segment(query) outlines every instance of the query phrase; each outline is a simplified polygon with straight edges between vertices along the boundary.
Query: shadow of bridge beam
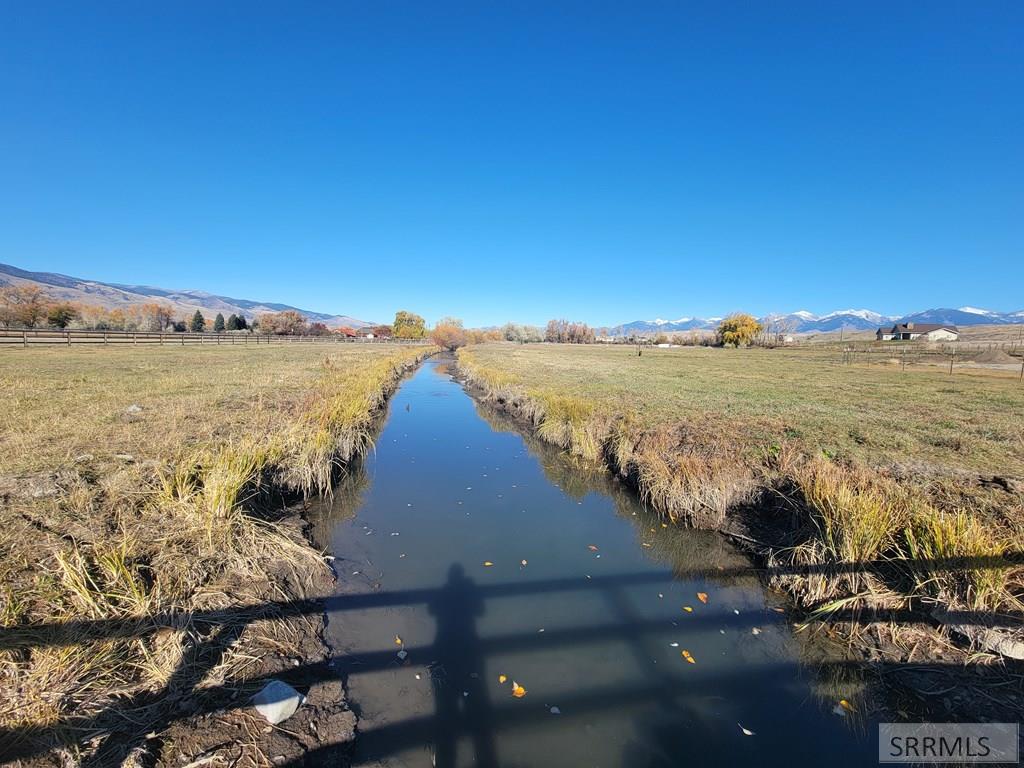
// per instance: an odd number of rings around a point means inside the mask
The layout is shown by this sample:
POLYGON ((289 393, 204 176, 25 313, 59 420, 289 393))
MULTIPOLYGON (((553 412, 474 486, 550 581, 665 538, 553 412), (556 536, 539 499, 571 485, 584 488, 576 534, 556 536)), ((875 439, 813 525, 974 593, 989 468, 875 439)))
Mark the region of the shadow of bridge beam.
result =
MULTIPOLYGON (((189 623, 215 625, 260 619, 425 604, 440 597, 441 590, 434 588, 331 596, 327 598, 268 602, 215 611, 170 611, 136 619, 97 619, 42 623, 4 628, 0 632, 0 651, 71 645, 101 639, 139 638, 162 628, 183 626, 189 623)), ((612 587, 701 579, 726 580, 739 577, 882 572, 893 570, 893 561, 799 566, 745 567, 646 572, 594 576, 590 579, 570 578, 482 585, 478 588, 482 599, 543 594, 564 591, 602 590, 612 587)), ((906 561, 899 561, 903 566, 932 571, 1001 568, 1024 564, 1024 553, 1015 552, 1002 556, 906 561)), ((1022 612, 985 613, 966 611, 953 611, 948 614, 950 622, 1011 626, 1024 620, 1022 612)), ((921 614, 909 611, 893 613, 890 620, 919 621, 921 614)))

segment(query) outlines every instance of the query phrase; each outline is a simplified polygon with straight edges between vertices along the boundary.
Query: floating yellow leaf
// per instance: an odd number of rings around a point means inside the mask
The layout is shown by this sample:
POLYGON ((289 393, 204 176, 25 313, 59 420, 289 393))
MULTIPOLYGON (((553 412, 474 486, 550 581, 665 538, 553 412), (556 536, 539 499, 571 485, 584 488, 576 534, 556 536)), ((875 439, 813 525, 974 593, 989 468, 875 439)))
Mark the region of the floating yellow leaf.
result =
POLYGON ((394 640, 396 645, 400 646, 403 645, 403 641, 401 637, 400 636, 396 634, 394 640))
POLYGON ((502 674, 501 673, 498 677, 499 684, 504 684, 507 680, 508 679, 506 675, 502 674))
POLYGON ((692 613, 694 609, 690 606, 683 606, 682 610, 688 613, 692 613))
POLYGON ((839 706, 848 711, 852 712, 854 711, 852 707, 848 701, 843 699, 838 702, 839 706))
POLYGON ((525 696, 527 692, 525 688, 513 680, 512 685, 512 695, 517 698, 521 698, 525 696))
POLYGON ((491 561, 484 561, 483 564, 484 567, 491 567, 495 564, 491 561))
POLYGON ((690 664, 696 664, 695 660, 688 650, 683 649, 681 653, 682 657, 690 664))
POLYGON ((708 601, 708 594, 704 592, 697 592, 697 597, 701 602, 706 604, 708 601))

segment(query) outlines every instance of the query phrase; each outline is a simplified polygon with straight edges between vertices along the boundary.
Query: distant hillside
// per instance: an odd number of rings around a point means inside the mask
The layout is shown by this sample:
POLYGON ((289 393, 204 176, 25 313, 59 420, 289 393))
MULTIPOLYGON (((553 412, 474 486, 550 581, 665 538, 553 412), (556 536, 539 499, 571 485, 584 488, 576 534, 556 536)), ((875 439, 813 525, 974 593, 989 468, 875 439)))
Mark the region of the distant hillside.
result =
POLYGON ((322 322, 331 327, 344 326, 358 328, 369 326, 373 323, 344 315, 335 315, 305 310, 283 304, 225 297, 197 290, 174 290, 147 286, 127 285, 88 280, 55 273, 26 271, 10 265, 0 264, 0 285, 34 284, 52 299, 100 305, 109 309, 123 308, 130 305, 156 301, 170 305, 176 314, 183 318, 190 316, 198 309, 206 315, 213 315, 217 313, 242 315, 251 320, 259 313, 295 310, 312 322, 322 322))

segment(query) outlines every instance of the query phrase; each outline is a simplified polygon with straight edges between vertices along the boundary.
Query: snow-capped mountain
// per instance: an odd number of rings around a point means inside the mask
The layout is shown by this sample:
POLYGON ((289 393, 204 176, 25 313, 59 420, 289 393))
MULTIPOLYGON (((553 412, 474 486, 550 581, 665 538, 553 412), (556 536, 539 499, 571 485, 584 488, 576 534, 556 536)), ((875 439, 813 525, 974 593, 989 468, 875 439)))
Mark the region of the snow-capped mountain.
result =
MULTIPOLYGON (((1024 323, 1024 310, 1013 312, 1002 312, 967 306, 957 309, 940 308, 926 310, 906 315, 887 315, 867 309, 845 309, 817 315, 805 309, 783 314, 771 314, 761 318, 762 322, 782 332, 798 333, 872 330, 897 322, 946 323, 962 326, 989 324, 1024 323)), ((610 329, 617 335, 668 333, 698 329, 714 329, 722 317, 702 318, 685 316, 675 320, 636 320, 610 329)))
POLYGON ((865 309, 844 309, 818 316, 804 310, 783 315, 770 315, 762 319, 766 324, 790 332, 823 332, 843 330, 866 330, 876 328, 880 325, 892 322, 898 318, 865 309))
POLYGON ((683 317, 676 320, 667 320, 659 318, 652 320, 637 320, 615 327, 610 331, 615 335, 625 335, 655 333, 669 333, 701 329, 713 329, 721 321, 721 317, 706 318, 688 317, 683 317))
POLYGON ((941 308, 929 309, 907 315, 901 318, 901 322, 911 321, 921 323, 946 323, 961 326, 987 324, 1009 324, 1021 322, 1021 315, 1017 313, 1004 313, 970 307, 963 307, 959 309, 941 308))

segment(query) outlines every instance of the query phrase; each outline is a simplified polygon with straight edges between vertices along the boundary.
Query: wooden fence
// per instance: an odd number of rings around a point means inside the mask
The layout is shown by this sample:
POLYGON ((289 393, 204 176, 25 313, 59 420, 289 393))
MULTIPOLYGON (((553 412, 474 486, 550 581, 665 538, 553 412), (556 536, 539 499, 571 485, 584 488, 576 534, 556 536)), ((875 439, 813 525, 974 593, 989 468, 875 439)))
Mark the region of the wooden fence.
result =
POLYGON ((201 333, 105 331, 85 330, 0 328, 0 348, 13 348, 40 345, 76 346, 81 345, 150 345, 173 346, 198 345, 255 345, 334 344, 425 343, 421 340, 350 337, 338 334, 319 336, 293 336, 260 334, 245 332, 201 333))

